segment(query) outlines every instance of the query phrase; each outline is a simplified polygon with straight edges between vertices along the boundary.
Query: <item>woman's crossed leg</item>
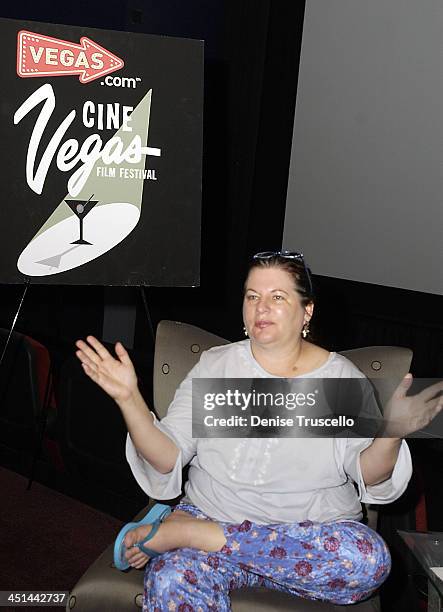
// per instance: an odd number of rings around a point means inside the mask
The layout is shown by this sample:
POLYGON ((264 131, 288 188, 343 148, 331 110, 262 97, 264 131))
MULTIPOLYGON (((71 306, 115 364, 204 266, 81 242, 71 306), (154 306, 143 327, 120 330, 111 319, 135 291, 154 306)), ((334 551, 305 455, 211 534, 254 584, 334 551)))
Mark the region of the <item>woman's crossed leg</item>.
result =
MULTIPOLYGON (((158 551, 170 551, 148 564, 145 585, 145 601, 150 603, 147 609, 186 611, 205 609, 229 610, 229 590, 260 584, 309 599, 328 601, 337 604, 350 604, 368 597, 386 578, 390 570, 390 555, 385 543, 377 533, 359 522, 349 520, 324 523, 307 521, 289 524, 259 525, 246 520, 239 524, 218 523, 211 521, 191 504, 181 504, 147 545, 158 551), (192 607, 178 607, 185 604, 192 607)), ((147 557, 131 548, 130 559, 134 566, 139 567, 146 563, 147 557)), ((128 546, 132 537, 143 535, 130 532, 128 546)))

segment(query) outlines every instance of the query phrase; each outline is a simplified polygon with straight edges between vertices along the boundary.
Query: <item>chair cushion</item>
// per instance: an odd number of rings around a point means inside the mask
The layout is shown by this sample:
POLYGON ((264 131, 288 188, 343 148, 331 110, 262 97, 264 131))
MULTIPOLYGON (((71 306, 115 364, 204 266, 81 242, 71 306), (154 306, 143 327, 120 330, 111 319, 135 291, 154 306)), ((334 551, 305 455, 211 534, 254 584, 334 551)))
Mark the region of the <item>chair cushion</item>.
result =
POLYGON ((122 612, 141 609, 143 598, 143 571, 133 570, 122 572, 115 568, 113 562, 113 542, 88 569, 72 590, 70 594, 67 610, 77 610, 81 612, 101 612, 108 610, 114 612, 122 612))
MULTIPOLYGON (((131 570, 127 572, 121 572, 113 566, 113 544, 111 544, 89 568, 71 591, 67 609, 82 612, 102 612, 107 609, 116 612, 132 612, 142 608, 143 594, 143 582, 144 572, 139 570, 131 570)), ((232 612, 283 612, 291 610, 293 612, 338 612, 347 608, 347 606, 336 606, 327 603, 310 601, 262 588, 249 588, 236 591, 231 594, 232 612)), ((379 611, 378 596, 349 608, 356 612, 375 612, 379 611)))

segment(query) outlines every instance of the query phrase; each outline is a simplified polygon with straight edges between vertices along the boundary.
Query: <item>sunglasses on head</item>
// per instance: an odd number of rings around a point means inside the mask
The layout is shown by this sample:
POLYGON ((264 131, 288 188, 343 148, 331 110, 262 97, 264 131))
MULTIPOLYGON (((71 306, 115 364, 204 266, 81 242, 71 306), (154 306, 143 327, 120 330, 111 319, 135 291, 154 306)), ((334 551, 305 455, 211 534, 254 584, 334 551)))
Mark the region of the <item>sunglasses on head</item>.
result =
POLYGON ((288 259, 293 259, 301 261, 304 261, 304 257, 302 253, 299 252, 283 250, 284 251, 268 251, 256 253, 253 257, 253 259, 269 259, 273 257, 280 257, 288 259))
POLYGON ((265 260, 270 259, 274 257, 278 257, 283 259, 294 260, 302 263, 309 283, 309 287, 310 295, 314 294, 313 293, 313 289, 310 271, 306 265, 303 253, 298 252, 294 251, 282 250, 284 251, 268 251, 256 253, 253 257, 253 260, 265 260))

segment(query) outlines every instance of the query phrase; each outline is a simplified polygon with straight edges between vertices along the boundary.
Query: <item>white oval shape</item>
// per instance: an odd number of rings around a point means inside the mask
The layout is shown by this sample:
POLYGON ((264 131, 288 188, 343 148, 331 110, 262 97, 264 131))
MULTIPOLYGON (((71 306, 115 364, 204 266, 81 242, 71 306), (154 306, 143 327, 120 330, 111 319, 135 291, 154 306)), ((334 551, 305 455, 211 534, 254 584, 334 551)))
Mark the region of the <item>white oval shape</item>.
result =
POLYGON ((17 261, 17 267, 22 274, 29 276, 50 276, 79 267, 101 256, 113 248, 128 236, 138 223, 140 216, 140 209, 132 204, 128 203, 112 203, 93 208, 83 221, 83 238, 91 244, 73 244, 79 237, 79 219, 73 215, 49 228, 30 242, 22 252, 17 261))

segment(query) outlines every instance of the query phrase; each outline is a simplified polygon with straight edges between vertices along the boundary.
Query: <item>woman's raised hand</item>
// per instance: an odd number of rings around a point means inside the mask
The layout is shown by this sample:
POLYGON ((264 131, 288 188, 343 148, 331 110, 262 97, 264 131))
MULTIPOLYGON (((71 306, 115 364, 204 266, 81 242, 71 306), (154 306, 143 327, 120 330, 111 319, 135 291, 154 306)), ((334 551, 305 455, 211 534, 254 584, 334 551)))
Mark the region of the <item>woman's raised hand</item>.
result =
POLYGON ((384 419, 385 423, 383 433, 383 437, 401 438, 424 428, 439 414, 443 407, 443 397, 441 393, 443 390, 443 381, 433 384, 414 396, 406 396, 408 390, 412 384, 413 378, 411 374, 407 374, 403 379, 395 391, 392 397, 389 401, 384 411, 384 419))
POLYGON ((86 374, 117 402, 123 402, 131 398, 137 390, 137 377, 131 360, 127 352, 121 343, 117 342, 115 346, 116 359, 114 358, 104 346, 94 336, 88 336, 85 341, 79 339, 76 343, 77 350, 76 355, 80 360, 86 374))

